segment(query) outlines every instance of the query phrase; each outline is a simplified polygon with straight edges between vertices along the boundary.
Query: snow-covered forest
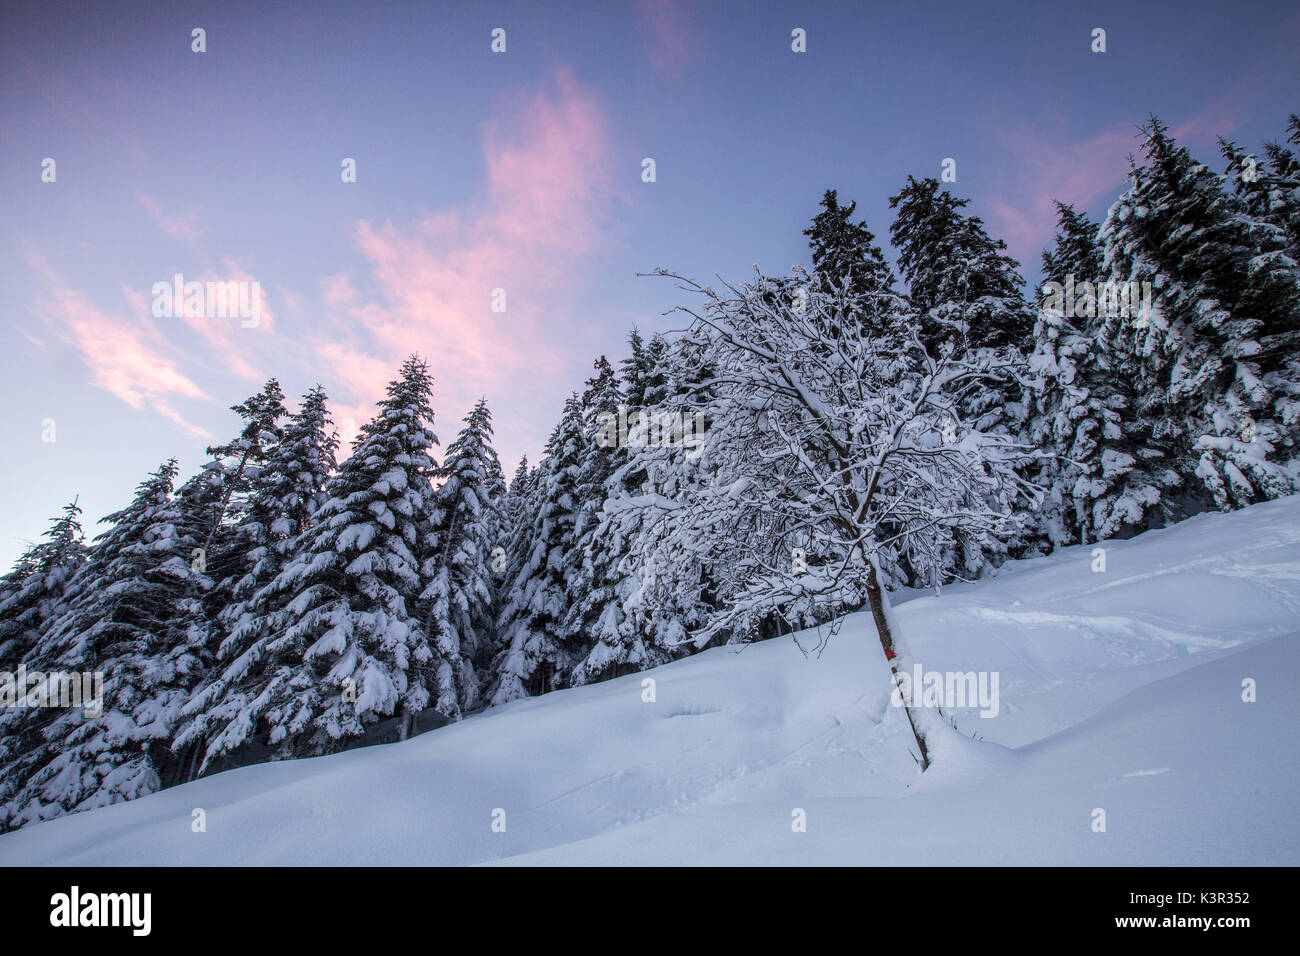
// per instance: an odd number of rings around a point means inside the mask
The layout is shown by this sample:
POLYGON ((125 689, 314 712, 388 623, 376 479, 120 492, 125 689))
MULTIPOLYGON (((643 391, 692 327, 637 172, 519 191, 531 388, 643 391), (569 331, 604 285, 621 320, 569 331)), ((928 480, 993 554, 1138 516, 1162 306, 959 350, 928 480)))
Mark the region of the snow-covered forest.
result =
MULTIPOLYGON (((909 179, 892 198, 891 255, 832 189, 806 230, 812 265, 717 286, 662 269, 643 281, 675 282, 682 295, 677 332, 630 336, 625 358, 596 358, 592 374, 566 401, 539 462, 502 474, 486 399, 454 424, 439 415, 430 355, 409 357, 351 448, 341 448, 324 386, 291 401, 274 379, 232 409, 238 419, 196 475, 182 476, 174 459, 158 465, 89 541, 75 500, 0 581, 0 674, 46 677, 1 684, 0 831, 141 796, 237 766, 333 753, 374 739, 402 739, 488 707, 653 668, 717 644, 755 642, 869 610, 888 666, 906 672, 912 661, 888 594, 976 580, 1009 561, 1135 535, 1210 510, 1230 511, 1300 490, 1300 118, 1292 114, 1281 138, 1257 154, 1224 140, 1218 158, 1194 157, 1153 117, 1126 187, 1100 224, 1060 204, 1055 244, 1042 255, 1043 283, 1030 291, 1002 241, 935 179, 909 179), (48 704, 58 673, 102 673, 102 714, 48 704)), ((916 761, 928 766, 931 711, 909 712, 916 761)))

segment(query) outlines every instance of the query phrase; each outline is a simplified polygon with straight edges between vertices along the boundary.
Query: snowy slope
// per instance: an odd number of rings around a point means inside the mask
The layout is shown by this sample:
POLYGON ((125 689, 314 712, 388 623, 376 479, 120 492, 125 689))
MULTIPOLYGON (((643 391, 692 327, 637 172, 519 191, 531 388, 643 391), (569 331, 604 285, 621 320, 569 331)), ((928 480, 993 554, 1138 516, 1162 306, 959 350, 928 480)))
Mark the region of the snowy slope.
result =
MULTIPOLYGON (((1049 558, 1009 565, 996 578, 901 602, 896 611, 915 657, 927 670, 998 671, 1001 709, 995 718, 963 711, 926 775, 917 774, 903 712, 891 706, 888 672, 867 615, 851 616, 818 655, 803 656, 789 637, 736 650, 722 647, 658 670, 504 706, 401 744, 231 771, 137 801, 50 821, 0 838, 0 864, 463 864, 468 863, 697 864, 1300 864, 1300 839, 1292 819, 1300 784, 1300 500, 1283 500, 1228 515, 1202 515, 1169 529, 1106 545, 1107 571, 1094 574, 1091 548, 1070 548, 1049 558), (1241 702, 1242 679, 1257 681, 1258 702, 1241 702), (193 808, 206 810, 207 832, 191 832, 193 808), (793 809, 806 811, 807 832, 791 832, 793 809), (1106 810, 1106 833, 1092 832, 1093 808, 1106 810), (642 702, 642 680, 655 679, 656 702, 642 702), (492 832, 493 811, 505 810, 507 832, 492 832)), ((819 635, 806 631, 798 641, 812 649, 819 635)))

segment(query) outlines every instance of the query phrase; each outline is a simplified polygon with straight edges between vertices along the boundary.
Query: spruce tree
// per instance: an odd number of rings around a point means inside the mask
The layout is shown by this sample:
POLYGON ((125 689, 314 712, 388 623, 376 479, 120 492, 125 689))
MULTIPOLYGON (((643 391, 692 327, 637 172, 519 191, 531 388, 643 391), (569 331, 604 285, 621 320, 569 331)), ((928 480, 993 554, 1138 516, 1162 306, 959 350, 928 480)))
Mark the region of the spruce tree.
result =
POLYGON ((1051 453, 1040 457, 1035 482, 1049 492, 1032 517, 1048 549, 1067 544, 1089 543, 1164 522, 1167 516, 1166 493, 1181 484, 1170 464, 1169 450, 1156 442, 1149 422, 1138 413, 1140 398, 1125 368, 1127 356, 1114 348, 1107 334, 1102 253, 1096 239, 1098 226, 1069 206, 1058 202, 1058 230, 1055 249, 1042 253, 1044 284, 1035 333, 1036 349, 1030 363, 1040 376, 1034 395, 1029 435, 1032 444, 1051 453))
POLYGON ((1112 208, 1102 229, 1107 266, 1113 279, 1121 283, 1150 283, 1155 290, 1153 307, 1141 315, 1110 319, 1110 330, 1138 360, 1132 371, 1154 416, 1158 435, 1168 434, 1181 448, 1181 473, 1221 509, 1293 493, 1298 478, 1297 457, 1300 448, 1300 369, 1296 363, 1300 338, 1300 278, 1276 231, 1252 216, 1242 200, 1226 192, 1224 179, 1196 160, 1170 137, 1165 126, 1153 116, 1145 128, 1144 163, 1133 166, 1129 188, 1112 208))
POLYGON ((839 203, 836 189, 826 190, 821 203, 821 210, 803 234, 808 237, 815 272, 828 282, 836 284, 847 283, 852 292, 859 294, 892 290, 893 275, 873 235, 864 222, 854 223, 851 218, 857 206, 855 201, 843 207, 839 203))
POLYGON ((0 671, 12 671, 39 640, 41 635, 63 608, 69 582, 88 560, 80 518, 82 512, 75 500, 64 506, 62 515, 52 521, 45 540, 29 548, 18 560, 13 570, 0 581, 0 671))
POLYGON ((505 540, 509 540, 520 523, 524 514, 530 489, 530 471, 526 453, 521 458, 509 485, 505 513, 507 521, 507 534, 505 540))
POLYGON ((627 461, 631 451, 619 433, 621 421, 636 413, 627 408, 615 371, 603 355, 594 365, 596 374, 588 380, 583 398, 586 438, 578 480, 579 509, 574 528, 574 542, 568 554, 566 573, 570 590, 568 610, 562 628, 567 641, 591 645, 593 649, 572 670, 571 681, 578 684, 598 680, 635 664, 605 653, 603 649, 621 643, 619 632, 624 616, 620 605, 624 596, 619 587, 623 577, 617 567, 623 555, 617 549, 617 540, 601 534, 605 505, 616 470, 627 461))
POLYGON ((909 176, 907 185, 889 201, 898 212, 890 233, 914 308, 921 317, 924 343, 931 352, 943 340, 959 340, 973 347, 1026 346, 1032 333, 1034 317, 1024 301, 1018 263, 1005 253, 1005 242, 989 237, 980 219, 961 212, 970 200, 954 198, 931 177, 920 181, 909 176))
POLYGON ((111 527, 97 538, 88 563, 69 584, 66 609, 28 656, 30 669, 45 672, 91 672, 102 675, 102 714, 85 707, 20 711, 34 725, 24 736, 32 745, 4 776, 21 780, 21 789, 8 794, 2 813, 4 825, 14 827, 64 813, 111 804, 158 790, 175 772, 176 761, 168 746, 179 711, 199 678, 203 664, 202 629, 197 626, 201 596, 212 584, 190 559, 198 540, 185 532, 182 508, 172 492, 177 466, 172 459, 139 486, 132 504, 102 520, 111 527))
MULTIPOLYGON (((1022 294, 1018 263, 1005 253, 1005 242, 990 237, 980 219, 962 212, 970 201, 950 196, 935 179, 909 180, 889 204, 898 211, 891 235, 919 329, 920 342, 930 359, 970 351, 995 374, 963 385, 952 397, 949 432, 959 436, 969 431, 1019 440, 1025 439, 1030 389, 1025 353, 1032 349, 1033 313, 1022 294)), ((1003 538, 982 533, 973 536, 968 527, 955 522, 951 527, 952 540, 933 554, 929 549, 905 549, 907 562, 923 561, 927 570, 912 569, 906 577, 911 585, 936 586, 948 578, 971 579, 1010 556, 1033 552, 1033 530, 1028 524, 1032 503, 1015 516, 1018 528, 1003 538)), ((1033 465, 1023 461, 1018 468, 1032 473, 1033 465)))
MULTIPOLYGON (((335 456, 339 440, 329 415, 325 391, 318 385, 304 396, 299 411, 289 418, 279 442, 254 481, 244 516, 232 533, 232 550, 245 554, 247 571, 226 588, 229 598, 217 614, 222 638, 207 676, 183 709, 184 720, 174 739, 174 749, 207 758, 205 735, 211 725, 217 733, 242 715, 248 719, 253 698, 265 689, 264 676, 278 665, 261 659, 269 636, 261 632, 259 619, 274 605, 274 589, 267 589, 288 564, 301 537, 313 527, 314 518, 327 499, 324 486, 337 467, 335 456)), ((208 762, 188 761, 190 776, 208 762)), ((250 723, 247 728, 251 739, 254 730, 250 723)), ((237 749, 232 743, 223 752, 237 749)))
POLYGON ((530 497, 531 516, 518 527, 511 549, 512 577, 498 622, 498 640, 488 697, 493 706, 551 690, 568 682, 571 668, 585 656, 585 648, 566 639, 563 627, 571 592, 567 575, 580 503, 581 469, 587 439, 581 399, 575 393, 565 404, 563 412, 547 443, 546 456, 537 469, 535 489, 530 497))
POLYGON ((283 393, 276 379, 269 379, 261 392, 232 407, 243 421, 240 433, 228 443, 207 448, 210 458, 196 475, 178 491, 201 534, 200 547, 205 551, 205 562, 211 566, 213 579, 223 583, 233 574, 243 573, 246 555, 225 532, 238 523, 262 468, 283 435, 279 420, 286 414, 283 393))
MULTIPOLYGON (((584 670, 587 674, 654 667, 688 653, 688 630, 703 623, 708 611, 711 580, 704 561, 683 561, 661 545, 677 528, 671 511, 662 515, 656 505, 666 499, 683 504, 695 494, 704 478, 697 460, 702 448, 643 444, 630 448, 627 459, 615 472, 596 539, 617 579, 613 586, 623 618, 616 634, 610 633, 590 651, 584 670)), ((655 379, 663 382, 649 390, 654 401, 645 410, 653 416, 689 416, 693 428, 702 421, 703 441, 712 441, 707 415, 700 419, 695 416, 713 397, 713 368, 694 338, 659 339, 664 345, 654 365, 655 379)), ((730 545, 724 540, 712 541, 717 552, 730 552, 730 545)), ((808 285, 802 278, 796 285, 808 285)))
POLYGON ((460 710, 470 710, 480 705, 481 677, 477 672, 489 650, 494 624, 495 579, 490 566, 500 524, 499 511, 503 503, 499 496, 500 466, 492 442, 491 414, 483 398, 464 419, 464 427, 450 446, 439 474, 443 481, 435 496, 436 505, 425 550, 424 576, 428 583, 420 597, 429 634, 439 645, 457 648, 459 658, 455 670, 460 710))
MULTIPOLYGON (((1292 262, 1300 262, 1300 161, 1292 150, 1277 141, 1264 145, 1265 158, 1248 155, 1234 143, 1220 138, 1220 149, 1228 164, 1225 174, 1252 219, 1263 224, 1271 230, 1267 245, 1281 247, 1292 262)), ((1300 146, 1300 115, 1292 114, 1289 119, 1288 142, 1293 146, 1300 146)))
POLYGON ((435 437, 429 400, 433 382, 423 359, 412 355, 389 386, 375 418, 363 426, 352 454, 326 483, 325 500, 282 571, 253 597, 254 612, 243 619, 230 636, 248 648, 226 668, 231 680, 240 682, 238 692, 209 722, 205 764, 263 734, 281 757, 309 756, 336 751, 382 718, 400 714, 399 736, 408 734, 415 715, 431 705, 447 716, 459 715, 455 675, 461 655, 438 635, 428 635, 416 605, 427 583, 421 572, 423 535, 432 510, 435 437))

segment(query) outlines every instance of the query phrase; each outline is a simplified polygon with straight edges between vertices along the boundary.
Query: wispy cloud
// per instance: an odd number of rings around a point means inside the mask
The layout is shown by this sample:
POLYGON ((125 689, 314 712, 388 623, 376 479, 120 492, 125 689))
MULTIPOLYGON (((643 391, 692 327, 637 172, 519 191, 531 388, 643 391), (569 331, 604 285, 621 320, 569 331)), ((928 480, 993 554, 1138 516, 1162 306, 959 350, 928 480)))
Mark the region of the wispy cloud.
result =
MULTIPOLYGON (((270 304, 266 289, 257 282, 257 323, 246 327, 238 316, 212 317, 187 310, 183 294, 178 299, 173 292, 170 305, 171 318, 161 321, 182 322, 200 342, 202 363, 207 367, 217 367, 243 380, 262 381, 269 377, 252 359, 258 339, 272 335, 277 317, 270 304)), ((223 272, 208 269, 197 275, 183 275, 185 280, 217 285, 248 284, 247 296, 251 305, 254 277, 230 259, 223 259, 223 272)), ((139 319, 146 321, 152 317, 152 293, 148 298, 142 293, 127 289, 126 295, 139 319)), ((158 280, 170 282, 173 277, 167 276, 158 280)))
MULTIPOLYGON (((123 285, 119 290, 126 308, 103 308, 65 279, 29 246, 26 258, 40 280, 35 309, 54 339, 75 348, 87 370, 87 382, 103 389, 132 408, 152 410, 194 437, 211 438, 210 432, 186 418, 176 407, 181 400, 212 400, 196 382, 190 369, 261 382, 267 375, 253 362, 253 344, 274 331, 276 317, 262 289, 258 326, 245 328, 238 317, 213 318, 185 314, 184 301, 173 301, 171 318, 156 318, 153 314, 153 293, 123 285)), ((193 279, 213 283, 252 282, 251 276, 232 261, 224 261, 224 273, 208 270, 193 279)), ((48 339, 26 334, 27 339, 39 348, 48 348, 48 339)))
POLYGON ((468 408, 480 394, 508 395, 566 375, 566 340, 573 328, 564 303, 580 285, 586 258, 600 250, 608 226, 603 217, 610 191, 605 117, 598 103, 565 72, 557 77, 553 91, 520 94, 484 132, 485 192, 462 209, 441 212, 411 224, 360 222, 354 236, 366 264, 357 280, 348 272, 325 277, 321 293, 333 334, 315 348, 323 366, 343 377, 340 415, 364 420, 403 356, 417 350, 428 357, 438 378, 441 408, 468 408), (504 295, 505 312, 493 311, 493 302, 504 295))
POLYGON ((137 198, 152 220, 170 237, 193 246, 197 244, 205 229, 200 225, 197 211, 189 211, 182 213, 173 213, 165 212, 154 198, 144 193, 139 193, 137 198))
MULTIPOLYGON (((361 260, 356 267, 323 277, 311 329, 296 328, 306 346, 290 352, 274 333, 278 320, 263 287, 259 325, 245 329, 238 319, 188 315, 181 302, 172 302, 172 319, 152 315, 153 291, 122 286, 125 310, 102 309, 36 258, 43 285, 39 308, 54 337, 77 348, 93 382, 133 408, 151 408, 192 435, 211 437, 177 411, 180 400, 208 398, 193 376, 260 381, 270 372, 283 374, 285 361, 309 367, 314 378, 333 383, 335 414, 345 440, 353 438, 405 355, 419 351, 431 361, 438 381, 438 403, 445 420, 454 419, 484 393, 510 404, 535 407, 537 390, 558 393, 572 384, 568 344, 578 324, 568 305, 591 261, 610 239, 607 122, 601 106, 565 71, 548 90, 518 92, 483 130, 484 190, 458 207, 409 223, 358 221, 352 237, 361 260), (506 311, 492 309, 503 298, 506 311)), ((204 233, 196 215, 165 210, 150 195, 139 194, 140 206, 170 236, 193 245, 204 233)), ((227 258, 218 268, 183 274, 186 281, 252 283, 253 273, 227 258)), ((293 313, 301 324, 304 310, 300 295, 293 313)))
MULTIPOLYGON (((104 389, 131 407, 137 409, 149 408, 180 427, 186 434, 204 439, 212 437, 207 431, 187 420, 174 406, 177 399, 204 399, 208 396, 181 368, 179 363, 167 352, 156 331, 142 325, 130 314, 111 313, 100 309, 79 292, 52 275, 54 281, 38 300, 38 309, 54 336, 78 350, 88 371, 90 383, 104 389)), ((123 288, 124 297, 132 308, 136 307, 135 292, 123 288)))

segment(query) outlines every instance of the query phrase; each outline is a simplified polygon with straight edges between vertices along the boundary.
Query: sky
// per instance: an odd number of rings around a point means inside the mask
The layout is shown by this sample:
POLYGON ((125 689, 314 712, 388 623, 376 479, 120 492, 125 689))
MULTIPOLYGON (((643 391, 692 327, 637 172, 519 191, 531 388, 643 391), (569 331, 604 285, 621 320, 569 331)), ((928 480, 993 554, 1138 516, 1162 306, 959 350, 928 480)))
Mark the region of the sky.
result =
POLYGON ((739 280, 809 262, 804 230, 826 188, 836 188, 887 246, 890 196, 912 175, 939 177, 944 159, 955 160, 954 192, 1009 246, 1031 284, 1054 231, 1054 198, 1101 218, 1123 188, 1139 124, 1155 112, 1198 157, 1221 169, 1214 139, 1221 134, 1256 152, 1300 109, 1300 6, 1292 2, 1065 2, 789 3, 662 0, 506 3, 6 3, 0 6, 0 368, 6 412, 0 419, 0 564, 7 568, 75 495, 90 533, 161 462, 176 456, 184 479, 203 463, 205 446, 233 438, 240 422, 230 409, 275 375, 292 401, 320 382, 346 439, 367 419, 405 356, 423 354, 435 377, 435 428, 445 449, 479 396, 488 399, 507 476, 525 453, 536 463, 568 393, 581 388, 596 357, 624 358, 629 330, 668 331, 685 323, 669 310, 686 299, 668 280, 638 275, 663 266, 697 278, 739 280), (257 324, 235 317, 157 316, 155 284, 183 280, 259 284, 257 324), (1094 28, 1105 29, 1106 52, 1092 52, 1094 28), (793 51, 792 30, 804 30, 806 51, 793 51), (504 30, 505 52, 492 51, 495 29, 504 30))

